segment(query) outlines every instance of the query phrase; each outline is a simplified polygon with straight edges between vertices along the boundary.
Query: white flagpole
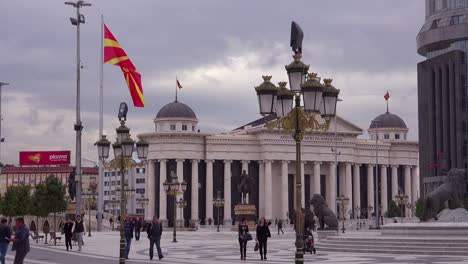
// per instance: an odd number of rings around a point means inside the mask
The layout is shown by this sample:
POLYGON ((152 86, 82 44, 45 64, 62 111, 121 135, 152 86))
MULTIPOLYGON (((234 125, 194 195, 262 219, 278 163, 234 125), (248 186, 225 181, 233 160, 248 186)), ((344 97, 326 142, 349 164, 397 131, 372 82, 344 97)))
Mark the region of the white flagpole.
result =
MULTIPOLYGON (((101 13, 101 33, 100 38, 101 36, 100 67, 100 95, 99 118, 99 139, 101 139, 103 135, 103 72, 104 54, 103 55, 104 44, 103 46, 104 38, 103 30, 104 24, 103 20, 103 16, 101 13)), ((99 165, 98 196, 98 231, 102 231, 102 223, 104 202, 103 169, 103 165, 101 159, 99 159, 99 165)))

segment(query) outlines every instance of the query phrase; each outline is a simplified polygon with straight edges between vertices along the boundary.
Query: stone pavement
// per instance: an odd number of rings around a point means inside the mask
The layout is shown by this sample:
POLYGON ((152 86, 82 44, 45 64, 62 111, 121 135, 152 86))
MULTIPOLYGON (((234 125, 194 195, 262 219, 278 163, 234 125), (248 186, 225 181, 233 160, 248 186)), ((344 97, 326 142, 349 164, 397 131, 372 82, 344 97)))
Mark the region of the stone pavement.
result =
MULTIPOLYGON (((149 261, 148 252, 148 240, 143 232, 140 241, 132 240, 130 259, 126 263, 170 263, 177 264, 200 263, 219 263, 228 264, 245 262, 240 261, 236 232, 224 231, 218 233, 213 230, 200 230, 196 232, 177 232, 178 243, 172 243, 172 231, 166 228, 162 240, 162 246, 165 257, 162 261, 157 260, 149 261)), ((85 237, 85 245, 82 252, 78 252, 75 246, 71 252, 66 252, 63 241, 58 246, 46 245, 42 242, 38 244, 31 242, 32 249, 27 258, 26 264, 95 264, 113 264, 117 263, 119 236, 118 232, 105 232, 101 233, 94 233, 92 238, 85 237)), ((367 264, 414 263, 428 263, 432 264, 453 263, 468 263, 468 257, 451 257, 404 255, 365 254, 343 253, 327 253, 318 251, 316 255, 306 254, 305 259, 306 263, 314 262, 319 263, 363 263, 367 264)), ((285 234, 278 236, 274 231, 268 243, 268 263, 294 263, 294 233, 288 229, 285 234)), ((254 242, 250 241, 247 246, 247 262, 254 263, 260 263, 260 255, 253 250, 254 242)), ((13 255, 9 251, 8 261, 12 263, 13 255)))

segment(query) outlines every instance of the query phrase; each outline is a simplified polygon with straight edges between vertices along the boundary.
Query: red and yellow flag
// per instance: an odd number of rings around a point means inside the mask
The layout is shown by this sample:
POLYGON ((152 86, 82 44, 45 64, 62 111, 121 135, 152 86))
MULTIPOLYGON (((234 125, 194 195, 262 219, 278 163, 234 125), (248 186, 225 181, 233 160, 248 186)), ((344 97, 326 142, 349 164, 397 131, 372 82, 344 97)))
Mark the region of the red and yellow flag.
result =
POLYGON ((123 73, 135 107, 144 107, 145 101, 143 93, 143 89, 141 83, 141 76, 138 72, 136 68, 131 61, 116 39, 104 23, 104 61, 103 63, 115 65, 120 67, 123 73))

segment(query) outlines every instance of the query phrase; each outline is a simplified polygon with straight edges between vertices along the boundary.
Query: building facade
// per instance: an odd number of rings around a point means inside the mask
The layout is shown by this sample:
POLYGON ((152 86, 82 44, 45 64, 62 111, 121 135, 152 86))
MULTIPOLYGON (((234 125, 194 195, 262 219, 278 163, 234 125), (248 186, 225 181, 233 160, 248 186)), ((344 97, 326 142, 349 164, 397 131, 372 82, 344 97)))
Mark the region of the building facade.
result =
MULTIPOLYGON (((146 205, 141 199, 145 197, 146 189, 145 191, 146 183, 146 166, 137 166, 130 169, 125 175, 126 178, 125 183, 128 195, 127 196, 127 203, 126 208, 128 214, 137 215, 145 215, 145 209, 146 205)), ((116 215, 120 215, 120 196, 119 192, 121 184, 121 176, 120 171, 114 169, 106 168, 104 170, 104 181, 103 179, 104 187, 104 212, 116 215)))
MULTIPOLYGON (((154 121, 154 132, 137 135, 150 143, 146 176, 146 191, 149 201, 145 217, 149 219, 156 214, 164 222, 173 221, 174 211, 174 197, 167 196, 162 185, 173 174, 181 181, 188 182, 188 189, 180 196, 188 203, 181 213, 177 214, 179 220, 183 219, 187 222, 205 224, 209 218, 217 223, 217 212, 213 205, 213 200, 217 192, 221 192, 225 202, 221 218, 226 224, 235 221, 234 206, 240 203, 240 194, 237 188, 240 175, 244 170, 255 178, 255 192, 250 198, 257 208, 257 217, 263 216, 268 219, 291 219, 295 208, 294 196, 296 157, 295 143, 290 133, 279 130, 267 130, 264 119, 260 119, 227 133, 213 134, 200 133, 197 128, 198 120, 194 112, 189 106, 176 101, 165 106, 158 112, 154 121)), ((351 199, 346 211, 347 218, 360 216, 363 208, 373 207, 365 212, 366 216, 374 212, 376 205, 381 206, 384 213, 387 209, 389 200, 393 199, 399 190, 404 191, 414 204, 419 194, 418 142, 407 140, 408 129, 403 121, 397 116, 387 112, 375 118, 379 124, 375 129, 372 125, 368 130, 370 135, 374 135, 374 139, 359 139, 365 131, 343 118, 338 116, 328 132, 315 132, 305 134, 302 145, 301 179, 303 183, 302 188, 302 203, 307 206, 314 193, 323 195, 332 210, 337 212, 336 197, 342 195, 351 199), (374 175, 376 171, 379 179, 379 200, 375 202, 375 186, 374 175), (379 163, 376 168, 376 151, 379 163)))
MULTIPOLYGON (((72 166, 65 165, 61 166, 7 166, 3 167, 0 176, 0 193, 5 193, 8 188, 12 186, 27 185, 33 189, 38 184, 43 183, 48 176, 52 175, 57 177, 64 186, 68 186, 68 177, 73 170, 72 166)), ((98 167, 82 167, 82 182, 83 192, 96 192, 98 175, 98 167)))
POLYGON ((426 19, 417 37, 417 50, 420 55, 425 56, 426 60, 418 64, 418 97, 419 129, 421 181, 421 188, 427 192, 433 189, 433 182, 440 182, 445 171, 451 168, 468 168, 467 158, 468 154, 468 102, 467 75, 468 27, 468 0, 426 0, 426 19))

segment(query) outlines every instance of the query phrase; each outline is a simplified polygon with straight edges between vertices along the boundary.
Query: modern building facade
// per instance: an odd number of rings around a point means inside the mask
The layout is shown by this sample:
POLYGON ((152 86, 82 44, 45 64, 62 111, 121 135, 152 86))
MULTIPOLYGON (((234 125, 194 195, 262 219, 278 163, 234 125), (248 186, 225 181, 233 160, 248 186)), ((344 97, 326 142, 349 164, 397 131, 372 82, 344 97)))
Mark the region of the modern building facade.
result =
MULTIPOLYGON (((125 183, 128 195, 127 196, 127 202, 126 209, 128 214, 137 215, 145 215, 145 209, 146 205, 141 199, 145 197, 146 170, 145 166, 137 166, 130 169, 125 175, 126 179, 125 183)), ((120 171, 115 169, 105 168, 104 171, 104 212, 116 215, 120 215, 120 196, 119 192, 121 184, 121 178, 120 171)))
MULTIPOLYGON (((199 132, 197 116, 189 106, 177 101, 163 106, 154 119, 154 131, 137 135, 150 143, 146 176, 146 191, 149 201, 145 217, 149 219, 156 214, 165 223, 173 221, 174 212, 174 198, 166 195, 162 185, 172 175, 176 175, 179 181, 187 181, 188 187, 181 197, 187 201, 187 207, 183 209, 183 214, 177 213, 178 219, 195 224, 205 224, 209 218, 217 224, 216 211, 212 201, 219 190, 226 203, 222 209, 221 220, 228 225, 235 220, 234 206, 240 203, 240 194, 237 188, 240 175, 244 170, 255 178, 255 193, 250 197, 255 205, 258 217, 263 216, 269 219, 284 219, 291 218, 294 211, 295 157, 295 143, 290 134, 281 130, 267 130, 264 119, 260 119, 226 133, 210 134, 199 132)), ((374 211, 376 206, 381 205, 384 213, 387 209, 388 203, 400 189, 409 195, 411 202, 415 202, 419 193, 418 142, 407 140, 408 129, 402 118, 387 112, 377 117, 377 129, 372 126, 368 129, 369 135, 378 135, 377 146, 375 139, 359 139, 365 131, 341 117, 336 117, 336 126, 332 123, 329 131, 307 133, 304 137, 302 147, 302 175, 302 202, 306 205, 314 193, 322 194, 333 211, 336 211, 336 196, 343 195, 350 199, 349 207, 345 209, 347 217, 358 217, 362 213, 369 217, 374 211), (378 153, 379 201, 375 201, 375 183, 374 179, 376 155, 376 148, 378 153)))
POLYGON ((426 0, 426 20, 417 37, 417 50, 420 55, 425 56, 426 60, 418 64, 418 97, 420 153, 421 187, 423 194, 431 191, 434 182, 440 182, 445 170, 452 168, 468 168, 467 158, 468 154, 468 103, 467 74, 468 26, 468 0, 426 0))

